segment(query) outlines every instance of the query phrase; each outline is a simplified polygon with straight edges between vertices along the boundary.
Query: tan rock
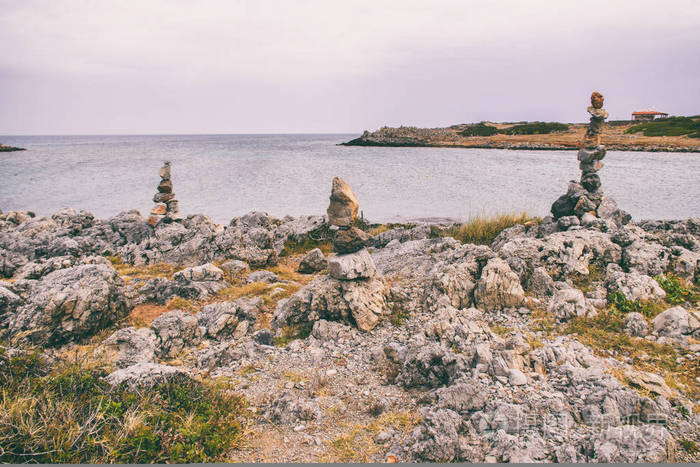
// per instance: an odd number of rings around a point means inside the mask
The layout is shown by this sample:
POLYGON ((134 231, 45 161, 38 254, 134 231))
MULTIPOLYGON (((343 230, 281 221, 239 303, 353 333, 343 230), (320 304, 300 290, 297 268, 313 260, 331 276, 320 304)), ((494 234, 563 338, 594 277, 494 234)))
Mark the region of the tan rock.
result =
POLYGON ((167 210, 167 208, 166 204, 162 203, 158 203, 153 206, 153 207, 151 211, 151 214, 156 215, 165 215, 167 210))
POLYGON ((332 192, 330 198, 330 204, 327 210, 328 218, 330 224, 343 227, 352 225, 357 216, 359 208, 359 201, 347 183, 338 177, 334 177, 332 184, 332 192))

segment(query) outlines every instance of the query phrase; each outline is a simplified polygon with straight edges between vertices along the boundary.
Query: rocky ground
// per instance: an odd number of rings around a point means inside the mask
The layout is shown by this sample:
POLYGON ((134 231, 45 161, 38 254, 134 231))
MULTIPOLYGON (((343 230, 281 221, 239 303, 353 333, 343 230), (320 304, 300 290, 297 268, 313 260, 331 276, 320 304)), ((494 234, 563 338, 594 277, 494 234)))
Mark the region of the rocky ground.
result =
POLYGON ((44 219, 27 212, 0 213, 0 333, 6 347, 16 353, 33 346, 52 359, 76 354, 110 367, 109 384, 140 388, 180 374, 196 380, 216 380, 248 400, 245 445, 227 455, 228 460, 255 462, 326 461, 625 462, 700 461, 700 321, 698 283, 700 276, 700 218, 618 224, 613 220, 591 219, 584 226, 570 218, 532 222, 503 230, 490 245, 465 244, 442 234, 447 228, 427 224, 370 228, 369 260, 345 264, 330 253, 326 216, 276 219, 255 211, 221 226, 201 214, 152 226, 135 210, 102 221, 87 213, 66 209, 44 219))
MULTIPOLYGON (((587 126, 583 124, 569 124, 569 129, 565 131, 558 131, 547 134, 522 134, 518 135, 498 134, 487 136, 464 136, 459 134, 471 125, 465 124, 443 128, 383 127, 373 132, 365 131, 360 137, 342 144, 350 146, 393 146, 400 147, 407 146, 489 148, 525 150, 563 150, 578 149, 587 126)), ((623 132, 632 125, 611 125, 606 129, 603 142, 609 150, 658 152, 700 152, 700 139, 683 136, 663 136, 659 137, 645 136, 640 133, 628 134, 623 132)), ((514 124, 493 123, 487 123, 499 129, 510 127, 514 124)))

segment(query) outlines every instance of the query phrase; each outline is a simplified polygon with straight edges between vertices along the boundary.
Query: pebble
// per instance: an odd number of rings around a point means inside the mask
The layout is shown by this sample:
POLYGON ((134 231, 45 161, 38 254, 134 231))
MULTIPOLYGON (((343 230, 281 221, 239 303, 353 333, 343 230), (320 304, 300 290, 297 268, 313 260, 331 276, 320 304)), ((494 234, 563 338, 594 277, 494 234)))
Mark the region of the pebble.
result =
POLYGON ((337 370, 335 369, 330 369, 326 371, 326 375, 329 376, 333 376, 337 374, 337 370))

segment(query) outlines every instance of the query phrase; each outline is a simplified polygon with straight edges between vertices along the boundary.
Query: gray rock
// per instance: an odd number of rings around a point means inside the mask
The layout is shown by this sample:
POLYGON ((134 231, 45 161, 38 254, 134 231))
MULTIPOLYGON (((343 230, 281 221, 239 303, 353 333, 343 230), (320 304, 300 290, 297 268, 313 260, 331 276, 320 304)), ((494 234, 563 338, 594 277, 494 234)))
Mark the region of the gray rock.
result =
POLYGON ((566 320, 578 316, 582 317, 595 315, 595 311, 586 302, 584 295, 579 289, 570 288, 567 288, 556 291, 549 306, 549 311, 555 315, 560 320, 566 320))
POLYGON ((700 323, 697 318, 689 313, 681 306, 677 306, 666 310, 655 317, 652 321, 654 332, 661 336, 677 338, 686 335, 690 335, 696 333, 700 328, 700 323))
POLYGON ((321 341, 336 341, 342 339, 352 339, 358 335, 355 329, 349 326, 336 322, 329 321, 321 319, 315 322, 312 329, 311 335, 315 338, 321 341))
POLYGON ((516 369, 510 369, 508 379, 510 384, 514 386, 521 386, 527 384, 528 381, 526 376, 520 370, 516 369))
POLYGON ((282 282, 278 276, 274 273, 270 271, 264 270, 260 270, 249 273, 246 277, 244 282, 247 284, 256 282, 265 283, 275 283, 282 282))
POLYGON ((483 384, 477 380, 472 380, 468 378, 460 378, 452 384, 446 387, 441 387, 434 391, 433 396, 437 408, 444 409, 449 409, 463 415, 483 409, 487 403, 487 391, 483 384))
POLYGON ((534 270, 527 283, 527 290, 537 297, 542 298, 553 295, 556 289, 553 280, 544 267, 536 267, 534 270))
POLYGON ((574 215, 570 216, 565 216, 558 218, 557 223, 558 227, 562 230, 566 230, 571 227, 580 225, 580 221, 578 217, 574 215))
POLYGON ((129 327, 118 330, 105 340, 98 350, 98 354, 109 360, 113 360, 116 367, 121 368, 125 368, 138 363, 146 363, 155 361, 155 353, 156 341, 155 334, 149 328, 139 328, 129 327))
POLYGON ((317 402, 303 399, 290 392, 284 392, 275 399, 271 405, 265 412, 265 416, 272 422, 277 422, 289 425, 294 424, 300 421, 309 421, 321 418, 322 414, 317 402))
POLYGON ((176 310, 162 314, 151 323, 151 328, 156 335, 157 349, 157 355, 161 358, 171 358, 175 357, 187 347, 195 346, 199 344, 204 333, 204 329, 198 325, 198 319, 194 316, 180 310, 176 310))
POLYGON ((273 326, 277 327, 294 324, 307 324, 322 319, 353 324, 361 330, 366 331, 373 329, 379 322, 381 318, 389 312, 386 299, 387 291, 386 285, 382 280, 376 279, 349 281, 340 281, 327 276, 311 282, 287 300, 279 302, 274 314, 273 326))
POLYGON ((397 382, 407 388, 423 387, 432 389, 448 385, 464 375, 470 366, 464 356, 444 349, 439 344, 430 344, 419 348, 410 349, 405 356, 400 373, 397 378, 397 382))
POLYGON ((115 387, 123 384, 129 389, 133 391, 150 389, 157 385, 171 383, 178 380, 185 381, 190 379, 189 375, 183 370, 179 368, 171 366, 152 363, 139 363, 128 367, 117 370, 106 377, 106 381, 115 387))
POLYGON ((665 298, 666 294, 657 281, 646 275, 633 271, 629 273, 623 272, 619 266, 612 264, 608 266, 606 277, 606 287, 609 292, 619 292, 623 294, 627 300, 633 301, 640 300, 659 300, 665 298))
POLYGON ((431 233, 430 225, 426 224, 420 224, 411 228, 397 228, 388 230, 372 237, 369 244, 377 248, 382 248, 392 241, 396 240, 401 243, 412 240, 428 239, 431 233))
POLYGON ((596 211, 598 217, 602 219, 610 219, 618 226, 625 225, 631 221, 631 216, 626 212, 620 209, 612 197, 604 196, 596 211))
POLYGON ((668 267, 671 254, 671 250, 665 246, 640 239, 637 239, 624 249, 622 256, 622 266, 629 271, 653 277, 664 273, 668 267))
POLYGON ((462 421, 460 416, 452 410, 444 409, 430 410, 424 413, 423 421, 415 428, 407 442, 410 454, 414 460, 428 462, 455 462, 461 460, 461 444, 459 434, 462 429, 462 421))
POLYGON ((208 263, 203 265, 194 267, 187 268, 174 274, 173 279, 180 282, 189 282, 194 281, 198 282, 207 281, 219 281, 223 280, 223 271, 210 263, 208 263))
POLYGON ((28 302, 18 308, 16 312, 9 320, 9 332, 11 336, 26 332, 26 337, 36 344, 53 346, 63 344, 69 341, 79 341, 110 325, 127 314, 131 308, 131 301, 128 297, 126 285, 111 265, 101 264, 93 265, 89 264, 59 270, 48 274, 32 285, 28 302))
POLYGON ((619 427, 611 427, 601 433, 594 443, 594 458, 597 462, 610 463, 614 462, 631 463, 644 462, 657 463, 674 460, 674 441, 667 429, 661 426, 651 425, 636 426, 632 425, 626 425, 619 427))
POLYGON ((298 272, 305 274, 310 274, 321 271, 327 268, 328 264, 328 260, 327 260, 322 252, 319 248, 315 248, 306 254, 300 262, 298 268, 298 272))
POLYGON ((264 309, 264 304, 261 298, 242 298, 229 302, 221 302, 208 305, 203 307, 200 312, 195 315, 198 323, 205 331, 205 335, 210 338, 220 340, 233 336, 238 328, 240 323, 244 321, 254 322, 264 309))
POLYGON ((646 320, 642 314, 635 312, 633 312, 626 315, 625 320, 625 326, 624 330, 628 335, 638 337, 646 337, 649 333, 649 327, 646 320))
POLYGON ((369 253, 365 248, 355 253, 334 255, 329 258, 329 272, 331 277, 341 280, 368 279, 373 278, 377 274, 376 267, 369 253))
POLYGON ((506 262, 499 258, 494 258, 489 260, 485 267, 483 268, 481 276, 474 291, 474 299, 478 308, 489 310, 499 309, 505 307, 516 307, 522 305, 525 299, 524 292, 520 283, 519 277, 514 273, 506 262))
POLYGON ((512 434, 516 434, 526 429, 527 425, 527 414, 525 409, 522 405, 500 402, 493 413, 492 424, 493 429, 503 430, 507 433, 512 434))

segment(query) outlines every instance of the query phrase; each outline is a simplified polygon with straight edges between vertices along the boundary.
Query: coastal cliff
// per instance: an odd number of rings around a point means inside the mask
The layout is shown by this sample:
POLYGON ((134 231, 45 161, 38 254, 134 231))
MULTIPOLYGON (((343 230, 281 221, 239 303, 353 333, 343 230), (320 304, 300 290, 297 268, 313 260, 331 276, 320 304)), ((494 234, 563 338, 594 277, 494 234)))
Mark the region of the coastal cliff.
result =
MULTIPOLYGON (((341 144, 348 146, 430 147, 490 148, 499 149, 554 150, 571 150, 578 149, 588 124, 569 124, 536 122, 500 123, 483 122, 476 124, 463 124, 442 128, 392 127, 383 127, 373 132, 365 131, 360 137, 341 144), (524 131, 534 131, 529 135, 518 130, 524 127, 524 131)), ((602 141, 609 150, 660 152, 700 152, 700 138, 686 135, 666 136, 648 136, 642 132, 630 132, 636 125, 631 122, 611 122, 605 130, 602 141)))

